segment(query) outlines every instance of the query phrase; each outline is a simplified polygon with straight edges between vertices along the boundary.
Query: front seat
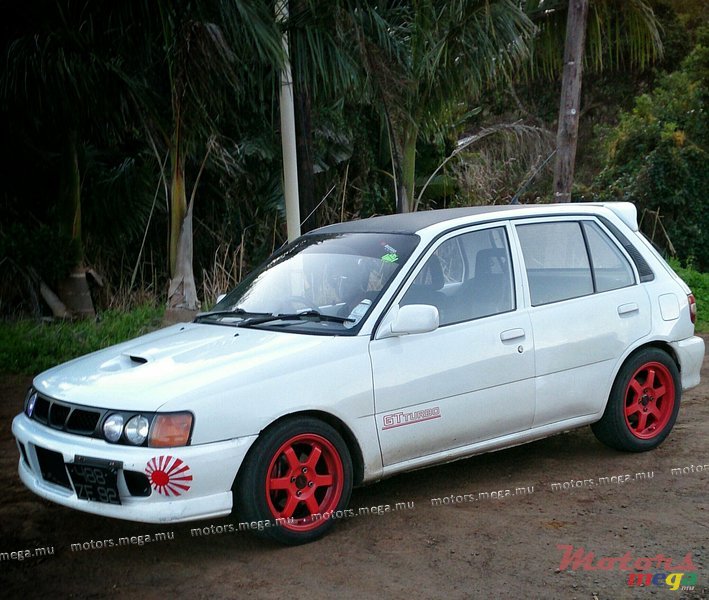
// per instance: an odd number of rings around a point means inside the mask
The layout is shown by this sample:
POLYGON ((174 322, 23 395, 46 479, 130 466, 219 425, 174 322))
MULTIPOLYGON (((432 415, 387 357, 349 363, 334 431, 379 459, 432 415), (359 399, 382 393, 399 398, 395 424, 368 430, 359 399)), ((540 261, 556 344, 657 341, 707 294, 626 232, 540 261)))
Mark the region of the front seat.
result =
POLYGON ((435 306, 439 311, 441 315, 445 310, 446 295, 441 291, 445 283, 445 278, 439 257, 434 254, 428 260, 401 301, 400 305, 423 304, 435 306))

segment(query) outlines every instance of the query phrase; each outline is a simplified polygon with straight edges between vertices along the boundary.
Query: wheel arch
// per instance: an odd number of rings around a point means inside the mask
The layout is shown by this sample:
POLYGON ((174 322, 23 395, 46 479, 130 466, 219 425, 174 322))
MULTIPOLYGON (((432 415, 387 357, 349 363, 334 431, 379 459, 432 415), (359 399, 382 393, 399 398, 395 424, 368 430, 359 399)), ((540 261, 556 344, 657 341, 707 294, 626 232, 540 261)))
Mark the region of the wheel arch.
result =
MULTIPOLYGON (((654 449, 664 441, 669 434, 676 420, 681 400, 681 390, 680 363, 677 355, 671 345, 662 340, 651 340, 633 349, 619 362, 601 418, 590 425, 599 441, 612 448, 623 451, 638 452, 654 449), (650 363, 645 361, 660 362, 664 372, 661 377, 667 376, 673 379, 673 396, 669 405, 663 400, 659 416, 655 410, 650 411, 654 416, 654 421, 647 427, 647 420, 637 417, 635 424, 629 421, 629 414, 634 415, 640 411, 635 401, 633 413, 628 413, 626 407, 627 393, 632 379, 650 363), (665 358, 660 358, 661 353, 665 358)), ((649 395, 643 406, 649 402, 655 405, 655 395, 651 392, 643 391, 649 395)), ((666 390, 664 384, 660 384, 663 399, 666 390)), ((642 408, 643 412, 648 412, 648 408, 642 408)), ((636 394, 642 393, 636 390, 636 394)))
POLYGON ((647 342, 636 348, 625 357, 620 363, 615 375, 619 372, 623 365, 630 359, 638 353, 646 349, 655 348, 663 351, 668 354, 675 364, 679 372, 681 373, 681 364, 675 351, 669 342, 662 340, 653 340, 647 342))
POLYGON ((317 410, 305 410, 286 414, 276 419, 260 431, 258 436, 249 449, 235 477, 234 483, 237 483, 245 465, 264 434, 280 423, 298 417, 309 417, 317 419, 333 427, 342 437, 348 449, 352 463, 352 467, 353 485, 356 486, 362 483, 364 476, 364 460, 362 451, 360 445, 352 431, 342 420, 328 412, 317 410))
POLYGON ((649 340, 634 348, 619 360, 613 372, 608 385, 608 392, 604 400, 603 405, 598 417, 600 419, 607 406, 613 386, 623 366, 637 354, 647 349, 654 348, 665 352, 673 361, 681 376, 681 364, 677 355, 670 343, 664 340, 649 340))

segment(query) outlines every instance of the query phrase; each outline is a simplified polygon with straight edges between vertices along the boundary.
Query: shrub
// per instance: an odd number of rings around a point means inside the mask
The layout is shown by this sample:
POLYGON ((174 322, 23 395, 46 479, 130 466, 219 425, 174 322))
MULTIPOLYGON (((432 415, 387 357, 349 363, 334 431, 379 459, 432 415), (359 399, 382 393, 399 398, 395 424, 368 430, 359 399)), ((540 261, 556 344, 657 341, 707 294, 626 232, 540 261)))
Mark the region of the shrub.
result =
MULTIPOLYGON (((709 97, 709 47, 702 44, 709 37, 707 28, 700 37, 700 42, 683 62, 680 70, 662 77, 653 92, 637 97, 633 111, 621 115, 619 126, 606 134, 606 165, 595 184, 600 199, 628 200, 635 203, 642 215, 643 211, 659 212, 670 239, 654 239, 668 250, 673 246, 679 259, 692 261, 701 270, 709 269, 709 247, 704 239, 709 232, 709 213, 706 209, 705 193, 709 185, 709 125, 706 108, 709 97)), ((653 229, 652 219, 645 219, 645 229, 653 229)))

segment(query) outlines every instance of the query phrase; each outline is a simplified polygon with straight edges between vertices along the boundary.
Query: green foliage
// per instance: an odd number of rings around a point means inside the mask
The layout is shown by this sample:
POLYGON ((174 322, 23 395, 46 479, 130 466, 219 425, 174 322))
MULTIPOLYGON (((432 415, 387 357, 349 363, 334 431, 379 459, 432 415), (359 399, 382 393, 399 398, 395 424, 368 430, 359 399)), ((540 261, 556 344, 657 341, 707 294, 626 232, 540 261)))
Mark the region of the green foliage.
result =
POLYGON ((695 297, 697 304, 697 321, 695 325, 695 331, 703 333, 709 333, 709 273, 703 273, 694 269, 691 264, 683 268, 677 260, 670 260, 670 264, 675 271, 685 282, 690 288, 695 297))
POLYGON ((67 235, 54 228, 44 225, 29 226, 16 222, 0 228, 0 256, 10 260, 18 266, 32 269, 46 282, 54 282, 67 276, 79 257, 79 249, 74 241, 67 235))
MULTIPOLYGON (((652 9, 645 0, 592 0, 589 4, 584 61, 584 71, 599 73, 609 69, 619 69, 631 66, 644 69, 662 55, 662 46, 658 24, 652 9)), ((568 4, 567 0, 526 0, 523 5, 525 11, 539 28, 532 47, 532 59, 528 64, 528 75, 533 79, 557 80, 562 71, 565 30, 568 4)))
MULTIPOLYGON (((607 142, 606 166, 595 183, 602 199, 628 200, 635 203, 642 215, 643 211, 658 211, 667 232, 665 239, 654 240, 670 250, 672 245, 682 260, 691 259, 701 269, 709 268, 709 246, 705 243, 709 228, 709 213, 706 209, 705 193, 709 185, 709 124, 706 106, 709 99, 709 48, 700 43, 683 62, 680 70, 662 77, 654 90, 637 98, 634 109, 621 115, 619 127, 606 132, 607 142)), ((654 217, 645 219, 646 228, 657 230, 654 217)))
POLYGON ((152 331, 160 326, 163 310, 147 304, 130 312, 107 311, 96 321, 87 320, 74 322, 64 321, 45 322, 32 320, 25 320, 10 322, 0 322, 0 363, 4 371, 16 373, 35 374, 71 359, 109 346, 152 331))
MULTIPOLYGON (((282 29, 289 34, 294 79, 307 83, 312 112, 314 181, 318 224, 392 212, 403 173, 391 164, 402 158, 402 143, 413 137, 410 185, 419 187, 454 148, 459 135, 522 119, 527 123, 551 129, 558 114, 558 81, 517 79, 519 62, 527 55, 527 40, 535 36, 536 73, 561 61, 567 0, 471 0, 373 3, 362 0, 305 0, 289 3, 290 17, 279 26, 271 4, 245 1, 114 3, 108 6, 98 0, 59 0, 49 3, 7 3, 0 41, 4 70, 0 74, 0 137, 5 141, 0 206, 0 314, 42 313, 36 286, 26 275, 31 266, 49 285, 68 272, 77 251, 58 232, 68 134, 76 134, 84 265, 93 267, 106 284, 91 289, 98 307, 116 306, 121 294, 163 294, 168 273, 166 234, 170 225, 170 148, 180 149, 173 158, 183 168, 188 199, 194 190, 194 267, 199 290, 220 251, 234 253, 238 274, 246 273, 285 240, 278 96, 282 29), (504 82, 480 97, 504 71, 504 82)), ((643 65, 652 53, 653 21, 645 6, 652 6, 663 38, 665 62, 654 62, 660 68, 678 64, 703 37, 697 27, 706 21, 706 0, 592 0, 579 148, 576 181, 588 185, 602 165, 592 132, 592 121, 614 122, 619 108, 629 109, 638 90, 652 89, 653 72, 629 73, 626 67, 643 65), (604 74, 594 73, 601 60, 604 74)), ((452 160, 427 189, 420 208, 505 200, 526 180, 552 151, 545 146, 526 154, 518 144, 506 153, 496 136, 484 148, 476 145, 459 165, 472 166, 459 174, 452 160), (459 185, 461 178, 487 193, 475 196, 459 185)), ((533 180, 523 198, 533 202, 550 190, 549 163, 533 180)), ((681 178, 690 180, 702 172, 702 155, 687 151, 689 164, 681 178)), ((663 170, 671 172, 687 158, 665 149, 663 170)), ((681 198, 668 180, 665 191, 679 204, 681 198)), ((694 64, 695 80, 702 81, 702 66, 694 64)), ((641 158, 627 169, 645 167, 641 158)))

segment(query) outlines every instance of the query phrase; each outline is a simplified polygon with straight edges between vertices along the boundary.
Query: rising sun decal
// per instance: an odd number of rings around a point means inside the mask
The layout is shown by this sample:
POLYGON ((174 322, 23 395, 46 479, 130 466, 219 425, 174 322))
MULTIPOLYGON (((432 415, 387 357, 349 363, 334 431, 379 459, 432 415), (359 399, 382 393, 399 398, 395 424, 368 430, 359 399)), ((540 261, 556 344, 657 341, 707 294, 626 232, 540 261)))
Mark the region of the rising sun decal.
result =
POLYGON ((191 487, 189 483, 193 478, 190 472, 190 468, 180 459, 169 455, 165 456, 153 457, 147 464, 145 471, 150 480, 151 485, 157 492, 166 496, 178 496, 188 491, 191 487))

